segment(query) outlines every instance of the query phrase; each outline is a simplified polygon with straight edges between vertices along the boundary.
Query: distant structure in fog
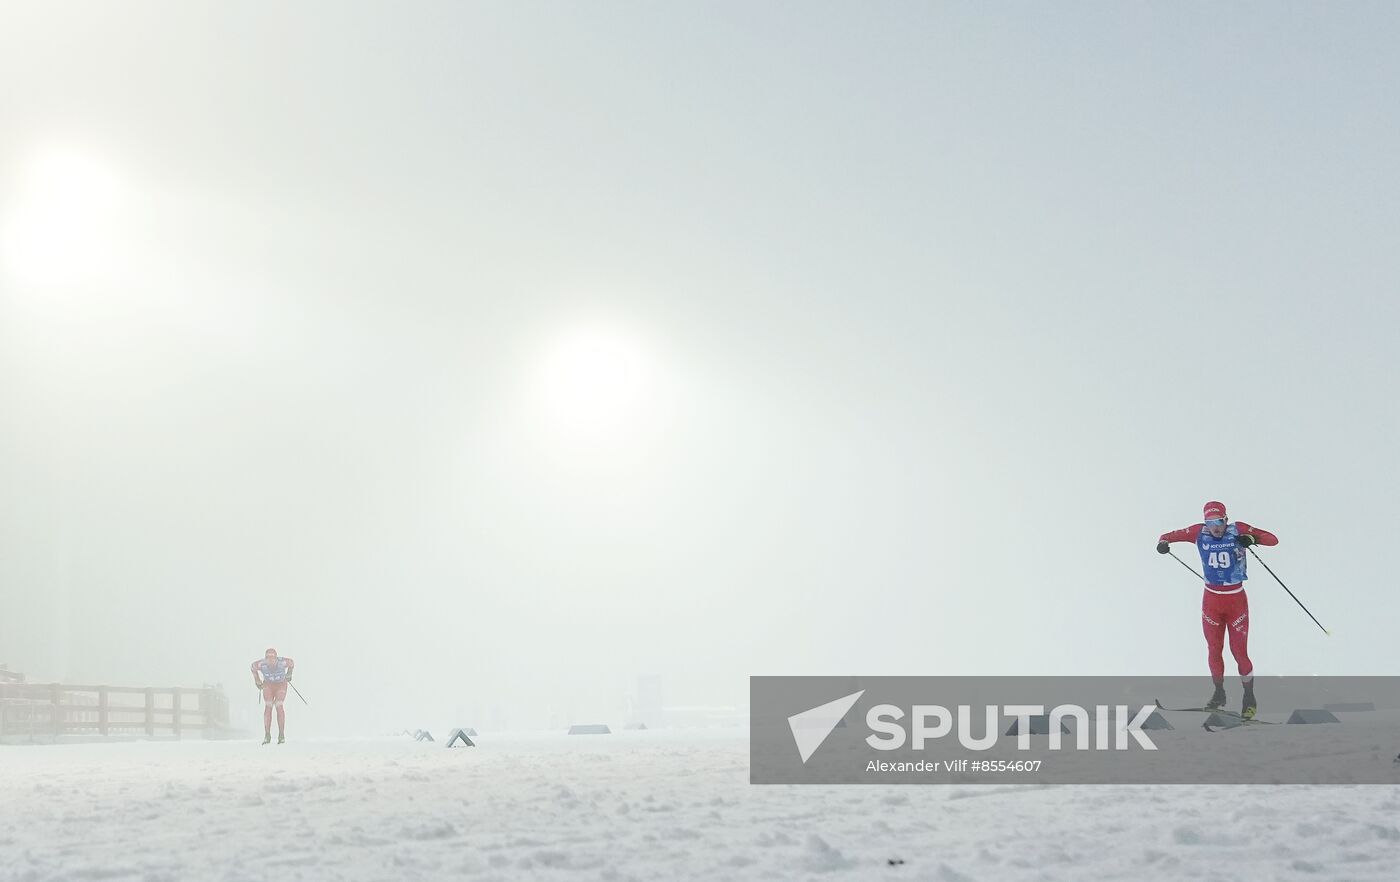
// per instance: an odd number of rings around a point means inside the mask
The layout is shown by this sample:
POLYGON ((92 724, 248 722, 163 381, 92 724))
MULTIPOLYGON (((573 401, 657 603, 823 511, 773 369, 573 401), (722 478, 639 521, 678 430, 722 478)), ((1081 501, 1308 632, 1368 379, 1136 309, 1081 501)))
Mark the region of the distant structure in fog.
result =
POLYGON ((6 670, 0 681, 0 743, 67 743, 72 741, 181 738, 188 732, 207 738, 239 737, 228 727, 228 699, 220 686, 206 686, 198 689, 175 687, 127 687, 106 685, 28 684, 20 674, 6 670))
POLYGON ((667 708, 668 727, 679 728, 743 727, 748 725, 749 715, 747 707, 731 706, 673 706, 667 708))
POLYGON ((0 684, 15 684, 24 683, 25 679, 22 673, 10 671, 6 663, 0 663, 0 684))
POLYGON ((637 679, 636 693, 630 710, 628 723, 640 723, 653 728, 665 726, 663 701, 662 678, 658 675, 640 675, 637 679))

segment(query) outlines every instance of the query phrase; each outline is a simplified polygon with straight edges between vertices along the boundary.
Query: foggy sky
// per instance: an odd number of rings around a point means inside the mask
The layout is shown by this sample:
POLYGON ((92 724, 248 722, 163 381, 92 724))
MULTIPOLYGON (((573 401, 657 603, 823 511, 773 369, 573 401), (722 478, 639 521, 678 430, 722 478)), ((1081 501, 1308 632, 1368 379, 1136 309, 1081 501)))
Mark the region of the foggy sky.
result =
POLYGON ((1397 525, 1396 290, 1400 277, 1400 12, 1393 4, 537 3, 59 4, 0 3, 0 227, 11 262, 0 266, 0 658, 40 681, 224 685, 253 704, 247 665, 269 645, 294 658, 319 718, 384 727, 444 713, 613 718, 640 673, 662 675, 668 705, 742 705, 749 674, 1206 673, 1197 581, 1152 549, 1158 533, 1195 522, 1207 498, 1282 538, 1265 557, 1336 636, 1325 638, 1259 566, 1251 568, 1252 654, 1260 673, 1397 674, 1392 625, 1400 613, 1386 541, 1397 525), (551 352, 578 328, 602 328, 631 342, 647 392, 602 438, 551 421, 538 386, 551 352), (113 187, 96 209, 79 193, 49 263, 25 263, 42 165, 49 156, 78 157, 113 187))

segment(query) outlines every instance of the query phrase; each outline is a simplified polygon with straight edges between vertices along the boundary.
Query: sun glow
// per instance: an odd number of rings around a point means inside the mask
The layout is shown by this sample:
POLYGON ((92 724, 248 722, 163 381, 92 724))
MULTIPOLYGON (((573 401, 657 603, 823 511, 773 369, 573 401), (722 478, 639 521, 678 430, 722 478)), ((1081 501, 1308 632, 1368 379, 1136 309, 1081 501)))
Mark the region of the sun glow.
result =
POLYGON ((545 353, 538 376, 539 397, 552 431, 579 440, 599 441, 613 439, 634 431, 654 390, 653 368, 644 349, 635 337, 618 328, 596 325, 575 329, 555 340, 545 353))
POLYGON ((67 147, 42 150, 22 168, 17 183, 0 216, 0 267, 21 281, 61 286, 97 277, 114 264, 119 256, 117 240, 124 189, 118 176, 104 163, 79 151, 67 147))

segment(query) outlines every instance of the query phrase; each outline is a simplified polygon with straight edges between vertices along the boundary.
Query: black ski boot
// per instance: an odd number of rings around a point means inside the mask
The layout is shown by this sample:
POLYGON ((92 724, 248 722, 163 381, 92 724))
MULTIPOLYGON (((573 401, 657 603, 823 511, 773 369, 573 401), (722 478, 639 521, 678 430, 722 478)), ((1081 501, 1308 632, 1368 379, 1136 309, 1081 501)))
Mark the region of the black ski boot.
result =
POLYGON ((1241 711, 1241 715, 1245 720, 1253 719, 1256 713, 1257 705, 1253 689, 1253 683, 1252 680, 1244 684, 1244 693, 1241 711))
POLYGON ((280 732, 277 741, 277 743, 280 745, 285 743, 285 738, 280 732))
POLYGON ((271 737, 270 733, 266 733, 262 744, 265 745, 269 744, 271 741, 271 737))
POLYGON ((1217 710, 1223 707, 1227 700, 1226 694, 1222 683, 1217 683, 1213 694, 1210 700, 1205 704, 1205 708, 1211 710, 1217 710))

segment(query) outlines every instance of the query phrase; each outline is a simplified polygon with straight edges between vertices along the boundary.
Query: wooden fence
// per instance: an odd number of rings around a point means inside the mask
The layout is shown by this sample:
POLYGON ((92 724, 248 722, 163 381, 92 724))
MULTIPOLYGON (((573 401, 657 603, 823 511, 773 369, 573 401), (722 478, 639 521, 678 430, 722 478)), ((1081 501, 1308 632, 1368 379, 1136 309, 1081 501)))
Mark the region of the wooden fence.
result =
POLYGON ((201 688, 97 686, 54 684, 0 683, 0 738, 9 741, 94 737, 99 738, 183 737, 188 732, 204 737, 228 727, 228 700, 219 686, 201 688))

